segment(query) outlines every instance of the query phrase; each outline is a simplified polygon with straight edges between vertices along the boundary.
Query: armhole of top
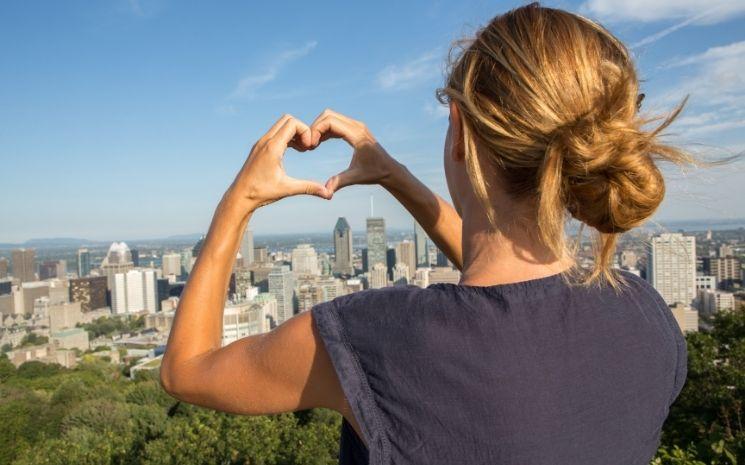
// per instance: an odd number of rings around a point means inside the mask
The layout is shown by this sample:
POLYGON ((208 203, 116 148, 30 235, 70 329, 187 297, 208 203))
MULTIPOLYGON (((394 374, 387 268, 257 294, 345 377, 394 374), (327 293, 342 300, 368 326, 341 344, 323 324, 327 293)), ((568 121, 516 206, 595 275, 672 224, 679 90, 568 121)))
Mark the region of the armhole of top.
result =
POLYGON ((661 309, 664 318, 669 328, 676 345, 676 366, 673 387, 668 405, 672 405, 682 390, 684 384, 687 376, 687 344, 685 336, 683 332, 672 313, 672 311, 657 290, 650 286, 644 291, 651 296, 661 309))
POLYGON ((382 465, 388 463, 389 451, 389 444, 381 418, 381 413, 374 399, 373 394, 359 360, 358 356, 350 342, 346 331, 338 314, 338 310, 334 301, 329 301, 314 306, 311 310, 312 316, 336 372, 343 391, 368 446, 369 461, 370 465, 382 465))

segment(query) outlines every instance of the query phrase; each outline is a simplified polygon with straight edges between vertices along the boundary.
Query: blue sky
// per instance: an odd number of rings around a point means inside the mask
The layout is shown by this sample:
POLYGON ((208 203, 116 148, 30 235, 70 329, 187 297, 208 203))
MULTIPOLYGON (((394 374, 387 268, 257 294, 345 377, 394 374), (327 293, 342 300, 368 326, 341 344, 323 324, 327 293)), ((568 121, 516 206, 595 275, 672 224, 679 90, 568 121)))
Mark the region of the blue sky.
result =
MULTIPOLYGON (((387 150, 442 195, 447 196, 442 167, 442 148, 447 116, 434 97, 434 90, 442 81, 442 66, 450 43, 498 14, 521 3, 476 1, 440 2, 281 2, 179 2, 163 0, 53 1, 5 1, 0 4, 0 183, 0 242, 19 242, 31 238, 64 236, 111 240, 148 238, 206 230, 215 206, 256 139, 284 112, 310 122, 326 106, 366 122, 387 150)), ((550 2, 544 4, 576 11, 600 20, 635 50, 648 111, 665 111, 690 92, 691 104, 674 129, 676 141, 704 154, 722 155, 745 149, 745 1, 650 0, 550 2)), ((392 227, 410 227, 412 219, 383 189, 368 186, 343 189, 329 202, 313 198, 290 198, 257 212, 251 226, 259 233, 332 230, 337 216, 346 216, 354 229, 361 229, 369 210, 369 195, 375 195, 375 214, 384 216, 392 227)), ((668 170, 669 192, 656 220, 745 217, 745 173, 741 162, 722 169, 668 170)), ((323 180, 346 167, 350 152, 343 143, 331 141, 312 153, 287 152, 285 165, 289 174, 323 180)))

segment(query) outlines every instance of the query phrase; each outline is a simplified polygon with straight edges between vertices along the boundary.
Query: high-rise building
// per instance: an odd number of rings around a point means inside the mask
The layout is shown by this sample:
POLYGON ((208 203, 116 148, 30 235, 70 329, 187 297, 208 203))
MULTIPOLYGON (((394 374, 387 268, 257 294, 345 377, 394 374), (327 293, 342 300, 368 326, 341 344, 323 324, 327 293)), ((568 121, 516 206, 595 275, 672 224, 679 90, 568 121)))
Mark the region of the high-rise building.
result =
POLYGON ((375 264, 383 264, 385 268, 387 262, 386 258, 387 246, 384 218, 367 218, 366 224, 367 242, 367 260, 368 270, 372 270, 375 264))
POLYGON ((7 278, 9 273, 8 274, 9 267, 8 260, 4 257, 0 257, 0 279, 2 279, 7 278))
POLYGON ((29 249, 22 248, 12 250, 12 275, 17 278, 22 282, 29 282, 36 281, 36 272, 35 249, 29 249))
POLYGON ((706 315, 712 315, 720 311, 731 310, 735 309, 735 299, 733 293, 721 291, 713 289, 699 289, 697 298, 699 312, 706 315))
POLYGON ((139 267, 140 265, 140 257, 139 250, 137 249, 131 249, 130 252, 132 260, 134 267, 139 267))
POLYGON ((125 273, 116 273, 114 276, 114 286, 112 289, 112 311, 116 314, 134 313, 145 310, 151 313, 157 312, 157 293, 156 274, 154 269, 132 269, 125 273))
POLYGON ((679 233, 665 233, 653 237, 649 246, 647 265, 647 279, 660 294, 668 305, 679 303, 690 306, 696 297, 696 249, 694 236, 685 236, 679 233))
POLYGON ((353 242, 352 231, 345 217, 339 217, 333 231, 335 259, 334 258, 333 272, 345 276, 350 276, 354 275, 354 269, 352 261, 353 257, 353 242))
POLYGON ((39 265, 39 280, 45 280, 55 278, 57 277, 57 268, 58 262, 54 260, 44 260, 39 265))
POLYGON ((162 271, 164 277, 168 277, 172 275, 176 277, 181 276, 181 255, 177 253, 170 253, 162 255, 162 271))
POLYGON ((409 240, 405 240, 395 244, 395 264, 405 264, 410 274, 416 271, 417 265, 417 258, 415 246, 415 242, 409 240))
POLYGON ((436 266, 439 267, 445 267, 452 266, 452 264, 444 252, 442 252, 438 247, 436 257, 436 266))
POLYGON ((277 300, 277 319, 276 324, 278 325, 291 318, 294 314, 294 280, 293 273, 288 265, 282 265, 273 268, 268 277, 268 285, 269 293, 277 300))
POLYGON ((181 259, 181 264, 182 274, 186 275, 190 274, 193 267, 193 263, 192 248, 183 248, 180 255, 181 259))
POLYGON ((299 244, 292 252, 292 259, 291 257, 292 269, 296 275, 306 274, 313 275, 319 275, 320 273, 318 262, 318 256, 314 248, 309 244, 299 244))
POLYGON ((254 255, 254 240, 253 231, 248 227, 246 227, 242 239, 240 248, 240 252, 242 257, 242 263, 244 267, 247 267, 253 263, 255 258, 254 255))
POLYGON ((133 269, 134 266, 129 248, 125 242, 113 242, 110 247, 105 258, 103 260, 101 267, 107 279, 107 286, 109 290, 113 290, 114 275, 118 273, 125 273, 133 269))
POLYGON ((75 302, 80 302, 82 312, 87 312, 107 306, 107 278, 104 276, 92 276, 70 280, 70 285, 69 289, 70 301, 75 302))
POLYGON ((80 248, 77 253, 77 267, 78 277, 81 278, 87 277, 90 272, 91 268, 91 262, 90 253, 87 248, 80 248))
POLYGON ((742 281, 742 269, 740 259, 730 255, 722 257, 703 257, 703 268, 705 273, 715 277, 717 282, 717 286, 723 287, 727 287, 735 281, 742 281))
POLYGON ((386 287, 388 284, 388 271, 386 265, 379 262, 372 265, 369 278, 370 288, 377 289, 386 287))
MULTIPOLYGON (((415 233, 416 255, 416 267, 429 267, 428 238, 424 229, 419 223, 415 221, 415 233)), ((410 269, 410 272, 414 273, 415 269, 410 269)))
POLYGON ((257 263, 267 263, 269 260, 268 255, 268 251, 267 247, 261 246, 259 247, 254 247, 254 262, 257 263))

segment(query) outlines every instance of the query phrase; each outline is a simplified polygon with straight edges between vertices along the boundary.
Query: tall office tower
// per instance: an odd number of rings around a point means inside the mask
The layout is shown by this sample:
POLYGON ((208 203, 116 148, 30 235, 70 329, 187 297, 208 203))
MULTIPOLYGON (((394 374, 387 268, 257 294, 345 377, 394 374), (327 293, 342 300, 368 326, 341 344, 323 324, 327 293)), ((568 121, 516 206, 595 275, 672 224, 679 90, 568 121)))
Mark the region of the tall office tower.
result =
POLYGON ((118 273, 125 273, 133 269, 134 265, 132 261, 131 253, 126 243, 122 242, 114 242, 111 245, 105 257, 102 262, 101 267, 107 279, 107 286, 109 290, 113 290, 114 279, 114 275, 118 273))
POLYGON ((350 276, 354 275, 353 258, 353 242, 352 231, 345 217, 339 217, 333 230, 335 259, 332 271, 335 273, 346 276, 350 276))
POLYGON ((44 260, 39 265, 39 280, 45 280, 55 278, 57 277, 57 268, 58 262, 53 260, 44 260))
POLYGON ((116 314, 134 313, 145 310, 151 313, 157 312, 157 298, 158 296, 155 270, 151 269, 133 269, 123 273, 116 273, 114 276, 114 286, 112 289, 112 311, 116 314))
POLYGON ((186 275, 190 274, 193 267, 193 262, 192 249, 187 247, 182 250, 180 254, 182 274, 186 275))
POLYGON ((313 275, 320 275, 320 270, 318 264, 318 256, 314 248, 309 244, 299 244, 292 252, 291 262, 292 264, 292 271, 294 271, 296 275, 306 274, 313 275))
POLYGON ((370 274, 369 278, 370 288, 377 289, 386 287, 388 284, 388 274, 386 265, 378 262, 373 265, 369 273, 370 274))
POLYGON ((277 326, 290 318, 294 315, 294 281, 293 274, 288 265, 281 265, 272 269, 268 276, 268 283, 269 293, 277 300, 277 326))
POLYGON ((254 240, 253 231, 248 227, 246 227, 242 239, 240 248, 240 252, 242 257, 244 267, 247 267, 252 264, 255 260, 254 249, 254 240))
POLYGON ((696 255, 695 236, 685 236, 679 233, 665 233, 652 237, 648 252, 647 279, 660 294, 668 305, 679 303, 690 305, 696 297, 696 255))
POLYGON ((87 276, 90 272, 91 268, 91 262, 90 253, 87 248, 80 248, 77 253, 77 270, 79 278, 83 278, 87 276))
POLYGON ((8 260, 4 257, 0 257, 0 279, 3 279, 8 277, 8 271, 9 267, 8 260))
POLYGON ((398 262, 394 267, 393 272, 393 285, 405 285, 409 283, 411 279, 408 265, 402 262, 398 262))
POLYGON ((733 256, 734 254, 734 250, 731 244, 723 244, 719 246, 718 256, 721 257, 726 257, 733 256))
POLYGON ((29 282, 36 281, 36 274, 35 249, 29 249, 22 248, 12 250, 12 275, 17 278, 22 282, 29 282))
MULTIPOLYGON (((171 297, 170 292, 171 286, 167 278, 157 278, 156 283, 157 305, 158 311, 163 311, 163 302, 171 297)), ((174 297, 177 299, 179 297, 174 297)))
POLYGON ((140 261, 139 250, 137 249, 131 249, 130 252, 132 259, 132 260, 134 267, 139 267, 140 265, 140 261))
POLYGON ((177 277, 181 276, 181 255, 176 253, 170 253, 162 255, 162 268, 163 276, 167 277, 171 275, 177 277))
MULTIPOLYGON (((419 223, 415 221, 415 233, 416 255, 416 263, 417 267, 429 267, 428 238, 424 229, 419 223)), ((409 269, 413 273, 415 269, 409 269)))
POLYGON ((379 263, 385 266, 387 262, 386 257, 387 247, 386 243, 385 220, 382 218, 367 218, 366 224, 367 240, 367 259, 368 271, 372 269, 374 265, 379 263))
POLYGON ((269 260, 268 255, 268 251, 267 247, 254 247, 254 262, 257 263, 267 263, 269 260))
POLYGON ((405 264, 407 267, 409 272, 412 273, 417 269, 417 257, 415 247, 415 243, 409 240, 405 240, 395 244, 395 264, 405 264))
POLYGON ((107 280, 105 276, 93 276, 75 279, 71 279, 69 289, 70 301, 75 302, 80 302, 82 311, 87 312, 107 306, 107 280))

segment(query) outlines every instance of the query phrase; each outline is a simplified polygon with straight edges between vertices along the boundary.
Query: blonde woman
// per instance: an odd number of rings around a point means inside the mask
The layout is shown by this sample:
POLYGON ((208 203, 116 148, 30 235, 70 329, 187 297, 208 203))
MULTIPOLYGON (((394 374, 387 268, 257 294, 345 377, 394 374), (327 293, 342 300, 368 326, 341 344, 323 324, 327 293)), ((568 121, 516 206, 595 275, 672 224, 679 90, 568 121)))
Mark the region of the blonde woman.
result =
POLYGON ((678 111, 654 128, 639 116, 639 88, 634 65, 625 46, 599 25, 571 13, 530 4, 496 17, 454 56, 448 79, 438 96, 451 109, 443 160, 452 205, 428 189, 382 148, 364 124, 328 109, 309 125, 284 115, 257 143, 221 201, 180 302, 161 369, 161 383, 171 395, 191 403, 238 414, 259 415, 322 407, 342 413, 341 464, 588 464, 648 464, 659 444, 661 427, 686 378, 686 344, 667 306, 654 289, 636 276, 610 268, 617 236, 649 219, 664 197, 664 184, 656 160, 687 161, 687 156, 657 139, 678 111), (330 199, 336 190, 354 184, 379 184, 397 197, 462 273, 461 283, 372 289, 337 298, 291 318, 267 334, 248 337, 221 348, 222 311, 231 268, 243 231, 255 210, 290 195, 308 194, 330 199), (354 149, 350 168, 322 184, 287 177, 281 165, 285 149, 311 150, 328 138, 343 138, 354 149), (563 229, 570 216, 586 225, 598 238, 594 268, 578 269, 563 229))

